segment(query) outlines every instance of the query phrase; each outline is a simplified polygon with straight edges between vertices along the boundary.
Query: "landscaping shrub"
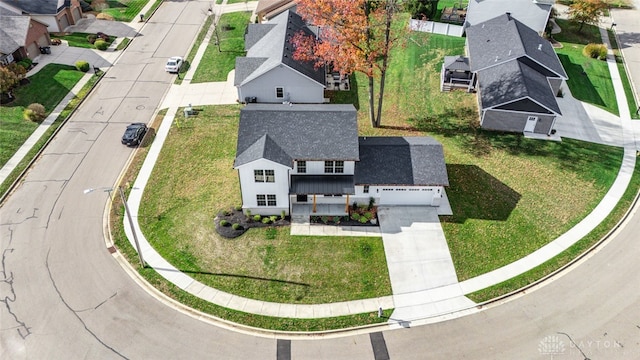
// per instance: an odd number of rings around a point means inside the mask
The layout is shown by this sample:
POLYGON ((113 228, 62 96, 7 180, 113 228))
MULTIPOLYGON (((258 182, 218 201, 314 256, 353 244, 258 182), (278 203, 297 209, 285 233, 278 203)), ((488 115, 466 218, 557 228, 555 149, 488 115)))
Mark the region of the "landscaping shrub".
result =
POLYGON ((322 215, 321 220, 324 224, 327 224, 329 220, 328 216, 323 216, 322 215))
POLYGON ((228 226, 229 224, 230 223, 226 220, 221 220, 220 222, 220 226, 228 226))
POLYGON ((262 217, 262 222, 263 224, 267 224, 271 223, 271 219, 268 217, 264 217, 263 219, 262 217))
POLYGON ((23 59, 18 62, 17 61, 17 65, 22 66, 25 70, 25 71, 31 68, 32 63, 33 63, 31 59, 27 58, 26 58, 24 59, 23 59))
POLYGON ((272 216, 270 216, 271 223, 272 222, 276 222, 278 219, 278 217, 274 215, 272 216))
POLYGON ((239 230, 241 228, 240 224, 236 223, 235 222, 232 226, 233 229, 235 230, 239 230))
POLYGON ((86 72, 88 71, 90 67, 88 62, 83 60, 78 60, 75 64, 76 67, 79 71, 86 72))
POLYGON ((36 103, 32 103, 25 109, 23 113, 23 117, 27 120, 35 122, 39 122, 43 120, 46 116, 46 112, 45 108, 42 104, 36 103))
POLYGON ((261 216, 259 215, 255 215, 253 218, 254 221, 259 221, 261 220, 261 216))
POLYGON ((591 58, 596 58, 600 60, 605 60, 606 58, 607 52, 607 48, 604 44, 600 44, 590 43, 584 47, 583 52, 584 55, 591 58))
POLYGON ((86 36, 87 41, 91 44, 94 44, 96 41, 97 37, 98 36, 94 34, 90 34, 86 36))
POLYGON ((224 210, 223 213, 224 216, 229 216, 231 215, 231 211, 227 210, 224 210))
POLYGON ((109 47, 109 44, 105 41, 101 39, 95 41, 94 45, 96 49, 104 51, 105 50, 109 47))
POLYGON ((361 217, 360 214, 356 213, 352 213, 354 214, 351 214, 351 219, 355 221, 359 221, 361 217))
POLYGON ((370 210, 374 207, 375 203, 375 199, 374 197, 370 197, 369 200, 368 206, 368 210, 370 210))
POLYGON ((285 220, 286 214, 285 210, 282 210, 281 215, 281 220, 285 220))
POLYGON ((359 218, 359 222, 363 224, 367 223, 369 220, 364 216, 363 216, 359 218))
POLYGON ((246 213, 247 218, 251 219, 251 210, 247 210, 246 213))
POLYGON ((371 220, 373 218, 373 214, 371 212, 368 212, 364 213, 363 217, 367 220, 371 220))
POLYGON ((236 211, 241 211, 242 209, 242 205, 237 205, 235 208, 236 211))

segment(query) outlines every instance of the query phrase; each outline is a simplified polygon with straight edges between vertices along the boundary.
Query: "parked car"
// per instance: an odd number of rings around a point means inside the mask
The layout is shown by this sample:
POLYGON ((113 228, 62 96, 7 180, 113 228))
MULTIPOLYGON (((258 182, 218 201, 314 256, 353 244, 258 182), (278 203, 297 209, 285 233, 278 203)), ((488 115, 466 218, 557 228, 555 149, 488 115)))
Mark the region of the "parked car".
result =
POLYGON ((147 128, 146 124, 142 123, 133 123, 128 125, 123 135, 121 140, 122 144, 129 146, 135 146, 139 145, 147 132, 147 128))
POLYGON ((169 58, 167 62, 164 70, 170 73, 178 73, 180 70, 184 61, 183 57, 175 56, 170 58, 169 58))

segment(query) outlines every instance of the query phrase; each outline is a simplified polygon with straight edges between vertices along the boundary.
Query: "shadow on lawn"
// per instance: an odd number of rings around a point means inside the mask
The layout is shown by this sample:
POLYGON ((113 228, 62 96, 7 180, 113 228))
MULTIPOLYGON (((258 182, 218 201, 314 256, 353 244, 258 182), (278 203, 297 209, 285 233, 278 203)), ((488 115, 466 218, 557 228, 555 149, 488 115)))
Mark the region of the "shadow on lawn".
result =
POLYGON ((583 65, 574 63, 571 61, 570 57, 564 54, 557 54, 569 78, 567 82, 573 96, 577 99, 585 102, 604 107, 607 106, 589 77, 588 73, 583 65))
POLYGON ((212 276, 221 277, 226 277, 242 279, 263 281, 272 282, 283 284, 293 285, 305 287, 310 287, 311 285, 304 283, 274 279, 264 278, 252 276, 235 274, 221 273, 216 273, 200 271, 196 271, 180 269, 176 269, 156 268, 158 270, 180 272, 190 274, 208 275, 212 276))
POLYGON ((447 164, 450 185, 446 192, 455 215, 442 217, 444 221, 459 223, 463 223, 468 219, 477 219, 499 221, 506 221, 516 206, 521 197, 521 195, 499 180, 476 165, 456 164, 447 164))

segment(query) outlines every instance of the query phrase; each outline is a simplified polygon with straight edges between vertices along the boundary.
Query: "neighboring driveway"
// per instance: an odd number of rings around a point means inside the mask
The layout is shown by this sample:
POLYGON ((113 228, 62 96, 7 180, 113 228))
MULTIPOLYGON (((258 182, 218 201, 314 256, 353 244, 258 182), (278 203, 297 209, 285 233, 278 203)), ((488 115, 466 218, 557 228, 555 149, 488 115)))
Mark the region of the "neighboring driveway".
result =
POLYGON ((423 206, 391 206, 378 208, 378 217, 385 250, 393 294, 395 309, 392 320, 408 320, 426 317, 444 313, 453 308, 474 306, 473 302, 464 297, 458 287, 447 287, 453 290, 434 298, 431 290, 459 283, 441 224, 435 207, 423 206), (444 304, 443 300, 450 304, 444 304))

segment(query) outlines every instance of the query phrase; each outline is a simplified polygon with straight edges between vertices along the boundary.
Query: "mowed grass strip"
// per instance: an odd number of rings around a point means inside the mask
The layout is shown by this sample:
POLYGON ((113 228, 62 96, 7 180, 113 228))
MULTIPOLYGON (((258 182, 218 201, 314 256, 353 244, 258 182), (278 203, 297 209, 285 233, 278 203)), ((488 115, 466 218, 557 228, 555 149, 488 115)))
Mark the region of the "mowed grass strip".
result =
POLYGON ((192 81, 194 83, 209 82, 226 81, 229 72, 233 70, 235 66, 235 59, 239 56, 245 56, 244 45, 244 34, 249 22, 251 16, 251 12, 235 12, 233 13, 223 14, 218 22, 217 29, 211 36, 209 43, 198 67, 194 74, 192 81), (219 36, 219 45, 216 44, 219 36))
POLYGON ((0 166, 4 166, 17 150, 40 124, 23 119, 23 112, 31 103, 39 103, 43 105, 48 115, 69 92, 82 77, 84 73, 76 70, 73 66, 53 64, 48 64, 35 74, 29 78, 30 84, 18 87, 14 92, 15 99, 12 103, 0 105, 0 166))
POLYGON ((555 50, 569 78, 567 84, 574 98, 600 107, 614 114, 619 115, 619 110, 608 66, 606 61, 590 58, 581 53, 588 43, 603 43, 597 26, 585 25, 581 33, 577 31, 579 25, 562 19, 555 20, 563 31, 553 36, 556 40, 562 43, 563 47, 555 50))
POLYGON ((138 17, 142 10, 149 0, 107 0, 108 7, 101 12, 111 15, 115 21, 129 22, 138 17))
POLYGON ((288 227, 278 229, 273 239, 269 239, 265 229, 253 229, 236 239, 222 238, 216 234, 213 220, 219 211, 241 204, 238 176, 233 168, 239 112, 239 106, 211 106, 202 108, 197 117, 186 119, 180 118, 171 130, 144 196, 141 217, 141 222, 145 235, 157 251, 174 266, 204 283, 221 290, 255 299, 288 303, 326 303, 390 295, 391 291, 383 246, 380 238, 290 236, 288 227))

